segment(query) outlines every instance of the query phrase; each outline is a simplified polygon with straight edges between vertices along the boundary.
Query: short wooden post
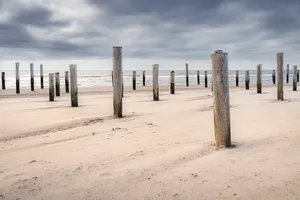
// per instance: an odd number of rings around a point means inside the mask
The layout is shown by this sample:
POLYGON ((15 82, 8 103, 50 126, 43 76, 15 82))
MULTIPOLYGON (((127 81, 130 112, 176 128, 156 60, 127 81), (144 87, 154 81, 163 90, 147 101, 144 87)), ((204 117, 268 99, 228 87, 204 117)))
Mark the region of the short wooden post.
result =
POLYGON ((299 82, 299 70, 297 70, 297 82, 299 82))
POLYGON ((277 53, 277 99, 282 101, 284 100, 283 93, 283 53, 277 53))
POLYGON ((158 64, 154 64, 153 67, 153 76, 152 74, 153 82, 153 100, 155 101, 159 101, 159 80, 158 76, 159 72, 159 66, 158 64))
POLYGON ((239 72, 240 71, 236 70, 236 87, 240 86, 239 85, 239 72))
POLYGON ((287 64, 286 73, 287 71, 286 78, 286 83, 289 83, 289 64, 287 64))
POLYGON ((50 103, 52 101, 54 101, 54 73, 49 73, 49 99, 50 103))
POLYGON ((246 90, 249 90, 249 85, 250 81, 249 74, 249 70, 248 70, 246 71, 245 72, 245 86, 246 90))
POLYGON ((261 77, 262 69, 262 65, 260 64, 258 65, 257 66, 257 93, 261 94, 262 92, 262 82, 261 77))
POLYGON ((136 90, 136 71, 133 71, 132 78, 132 82, 133 90, 136 90))
POLYGON ((117 118, 121 118, 123 115, 122 110, 122 106, 123 86, 123 81, 122 62, 122 47, 113 47, 113 70, 114 74, 113 91, 113 110, 114 116, 117 118))
POLYGON ((276 70, 273 70, 272 73, 272 80, 273 84, 276 84, 276 70))
POLYGON ((17 62, 15 63, 16 69, 16 94, 20 94, 20 78, 19 67, 19 63, 17 62))
POLYGON ((1 73, 2 83, 2 89, 5 90, 6 89, 5 82, 5 72, 3 72, 1 73))
POLYGON ((33 63, 30 63, 30 79, 31 87, 31 91, 34 91, 34 67, 33 63))
POLYGON ((56 96, 60 96, 60 76, 59 72, 56 72, 55 75, 55 84, 56 92, 56 96))
POLYGON ((205 78, 204 76, 205 82, 205 88, 209 87, 208 86, 208 80, 207 75, 207 71, 205 71, 204 74, 205 78))
POLYGON ((197 71, 197 84, 200 85, 200 73, 201 72, 197 71))
POLYGON ((228 70, 227 53, 223 53, 223 50, 218 50, 214 52, 216 53, 211 54, 212 72, 214 89, 213 96, 214 123, 215 139, 216 145, 219 147, 231 147, 231 137, 230 114, 229 90, 228 74, 228 70))
POLYGON ((144 70, 143 72, 143 86, 145 86, 146 85, 145 72, 144 70))
POLYGON ((293 68, 293 91, 297 91, 297 65, 294 65, 293 68))
POLYGON ((175 72, 173 71, 171 71, 170 78, 170 92, 171 94, 175 94, 175 72))
POLYGON ((65 92, 68 93, 69 93, 69 71, 65 71, 65 92))
POLYGON ((71 93, 70 91, 71 99, 71 106, 74 107, 78 107, 78 93, 77 76, 77 66, 75 65, 71 65, 69 66, 70 68, 70 84, 71 88, 70 86, 71 93))
POLYGON ((40 64, 40 79, 41 89, 44 89, 44 79, 43 76, 44 78, 43 73, 43 66, 44 65, 40 64))
POLYGON ((189 74, 188 67, 188 63, 184 64, 186 65, 186 85, 188 88, 189 84, 189 74))

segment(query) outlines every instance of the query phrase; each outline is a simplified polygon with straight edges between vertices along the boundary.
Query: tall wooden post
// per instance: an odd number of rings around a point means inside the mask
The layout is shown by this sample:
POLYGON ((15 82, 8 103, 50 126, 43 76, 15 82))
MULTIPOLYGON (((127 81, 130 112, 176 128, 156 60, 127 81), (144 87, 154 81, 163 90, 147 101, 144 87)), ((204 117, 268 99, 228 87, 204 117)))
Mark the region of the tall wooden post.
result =
POLYGON ((68 93, 69 93, 69 71, 65 71, 65 92, 68 93))
POLYGON ((228 74, 228 70, 227 53, 223 53, 223 50, 218 50, 214 52, 216 53, 211 54, 212 72, 214 89, 213 94, 214 122, 215 140, 217 147, 231 147, 231 137, 230 114, 229 90, 228 74))
POLYGON ((272 80, 273 84, 276 84, 276 70, 273 70, 272 73, 272 80))
POLYGON ((145 72, 144 70, 143 72, 143 86, 145 86, 146 85, 145 72))
POLYGON ((175 94, 175 72, 173 71, 171 71, 170 76, 170 92, 171 94, 175 94))
POLYGON ((297 91, 297 65, 294 65, 293 68, 293 91, 297 91))
POLYGON ((200 85, 200 73, 201 72, 197 71, 197 84, 200 85))
POLYGON ((186 65, 186 85, 188 88, 189 84, 189 74, 188 67, 188 63, 184 64, 186 65))
POLYGON ((70 86, 71 93, 70 91, 71 99, 71 106, 74 107, 78 107, 78 93, 77 76, 77 66, 75 65, 70 65, 70 84, 71 88, 70 86))
POLYGON ((6 89, 5 82, 5 72, 3 72, 1 73, 2 83, 2 90, 5 90, 6 89))
POLYGON ((54 101, 54 73, 49 73, 49 99, 50 103, 52 101, 54 101))
POLYGON ((122 110, 122 106, 123 82, 122 63, 122 47, 113 47, 113 68, 114 76, 113 74, 114 79, 113 86, 113 112, 115 117, 117 118, 121 118, 123 115, 122 110))
POLYGON ((277 98, 278 100, 282 100, 282 101, 284 100, 283 93, 283 53, 277 53, 277 78, 278 76, 277 81, 277 98))
POLYGON ((159 77, 158 79, 159 73, 159 66, 158 64, 154 64, 153 67, 153 76, 152 74, 153 80, 153 100, 155 101, 159 101, 159 77))
POLYGON ((40 79, 41 89, 44 89, 44 83, 43 70, 43 66, 44 65, 40 64, 40 79))
POLYGON ((34 91, 34 67, 33 63, 30 63, 30 79, 31 87, 31 91, 34 91))
POLYGON ((240 86, 239 85, 239 72, 240 71, 236 70, 236 87, 240 86))
POLYGON ((133 71, 132 79, 133 77, 132 82, 133 86, 133 90, 136 90, 136 71, 133 71))
POLYGON ((246 90, 249 90, 250 77, 249 76, 249 70, 245 71, 245 86, 246 90))
POLYGON ((297 82, 299 82, 299 70, 297 70, 297 82))
POLYGON ((262 65, 260 64, 258 65, 257 66, 257 93, 261 94, 262 92, 262 82, 261 77, 262 69, 262 65))
POLYGON ((204 76, 205 82, 205 88, 209 87, 208 86, 208 80, 207 75, 207 71, 205 71, 204 74, 205 78, 204 76))
POLYGON ((16 94, 20 94, 20 78, 19 67, 19 63, 17 62, 15 63, 16 67, 16 94))
POLYGON ((287 71, 286 78, 286 83, 289 83, 289 64, 287 64, 286 73, 287 71))
POLYGON ((56 88, 55 86, 56 90, 56 96, 60 96, 60 76, 59 72, 56 72, 55 75, 55 84, 56 88))

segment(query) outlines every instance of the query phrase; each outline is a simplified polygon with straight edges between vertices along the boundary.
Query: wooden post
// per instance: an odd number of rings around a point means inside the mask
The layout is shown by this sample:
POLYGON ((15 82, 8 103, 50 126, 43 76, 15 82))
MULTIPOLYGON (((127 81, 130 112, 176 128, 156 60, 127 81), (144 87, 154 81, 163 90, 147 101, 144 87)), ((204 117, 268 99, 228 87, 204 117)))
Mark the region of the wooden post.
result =
POLYGON ((71 92, 70 91, 71 98, 71 106, 74 107, 78 107, 78 93, 77 76, 77 66, 75 65, 71 65, 69 66, 70 70, 70 84, 71 88, 70 86, 71 92))
POLYGON ((294 65, 293 68, 293 91, 297 91, 297 65, 294 65))
POLYGON ((41 89, 44 89, 44 85, 43 72, 43 66, 44 65, 40 64, 40 77, 41 89))
POLYGON ((54 101, 54 73, 49 73, 49 99, 50 103, 52 101, 54 101))
POLYGON ((59 72, 56 72, 55 75, 55 84, 56 88, 55 86, 56 90, 56 96, 60 96, 60 76, 59 72))
POLYGON ((146 85, 145 72, 144 70, 143 72, 143 86, 145 86, 146 85))
POLYGON ((188 63, 184 64, 186 65, 186 85, 188 88, 189 84, 189 74, 188 67, 188 63))
POLYGON ((287 69, 286 79, 286 83, 289 83, 289 64, 287 64, 287 68, 286 71, 287 69))
POLYGON ((239 71, 237 69, 236 74, 236 87, 240 86, 239 85, 239 71))
POLYGON ((159 101, 159 80, 158 76, 159 72, 159 66, 158 64, 154 64, 153 67, 153 76, 152 74, 153 82, 153 100, 155 101, 159 101))
POLYGON ((171 71, 170 84, 170 92, 171 94, 175 94, 175 72, 173 71, 171 71))
POLYGON ((2 89, 5 90, 6 89, 5 82, 5 72, 3 72, 1 73, 2 83, 2 89))
POLYGON ((33 63, 30 63, 30 79, 31 87, 31 91, 34 91, 34 67, 33 63))
POLYGON ((132 82, 133 86, 133 90, 136 90, 136 71, 133 71, 132 79, 133 77, 132 82))
POLYGON ((282 101, 284 100, 283 93, 283 53, 277 53, 277 78, 278 76, 277 81, 277 98, 278 100, 282 100, 282 101))
POLYGON ((65 71, 65 92, 68 93, 69 93, 69 72, 67 71, 65 71))
POLYGON ((205 80, 205 88, 209 87, 208 86, 207 72, 207 71, 204 72, 205 78, 204 76, 205 80))
POLYGON ((246 90, 249 90, 249 86, 250 80, 249 75, 249 71, 248 69, 245 73, 245 86, 246 90))
POLYGON ((262 69, 262 65, 260 64, 258 65, 257 66, 257 93, 261 94, 262 92, 262 82, 261 77, 262 69))
POLYGON ((122 62, 122 47, 113 47, 113 70, 114 74, 113 91, 113 103, 114 115, 116 118, 120 118, 123 116, 122 111, 122 107, 123 81, 122 62))
POLYGON ((273 84, 276 84, 276 70, 273 70, 272 75, 272 80, 273 84))
POLYGON ((297 82, 299 82, 299 70, 297 70, 297 82))
POLYGON ((200 73, 201 72, 197 71, 197 84, 200 85, 200 73))
POLYGON ((213 96, 214 123, 215 139, 216 145, 219 147, 231 147, 231 137, 230 114, 229 90, 228 74, 228 70, 227 53, 223 53, 223 50, 218 50, 214 52, 216 53, 211 54, 212 72, 214 89, 213 96))
POLYGON ((20 78, 19 67, 19 63, 17 62, 15 63, 16 67, 16 94, 20 94, 20 78))

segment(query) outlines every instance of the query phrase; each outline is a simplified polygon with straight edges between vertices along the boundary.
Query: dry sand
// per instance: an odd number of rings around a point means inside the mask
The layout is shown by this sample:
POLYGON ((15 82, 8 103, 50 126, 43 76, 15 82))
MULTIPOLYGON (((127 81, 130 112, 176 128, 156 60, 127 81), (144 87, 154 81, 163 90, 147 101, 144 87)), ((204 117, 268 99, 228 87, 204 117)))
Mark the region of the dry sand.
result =
POLYGON ((176 91, 176 95, 170 95, 167 88, 161 90, 160 102, 152 102, 151 89, 138 87, 136 93, 127 88, 123 102, 125 117, 121 119, 112 119, 112 99, 111 88, 103 89, 81 89, 78 108, 71 108, 69 95, 63 94, 53 102, 48 102, 47 90, 19 95, 14 95, 14 90, 0 91, 0 199, 27 200, 48 199, 92 200, 129 199, 189 200, 198 199, 204 200, 227 199, 258 199, 267 200, 300 199, 300 124, 300 92, 293 92, 291 85, 285 87, 284 97, 288 100, 282 102, 276 101, 276 86, 263 87, 263 94, 257 94, 253 85, 248 92, 242 86, 230 89, 232 139, 237 148, 217 149, 214 145, 213 119, 211 91, 200 86, 182 87, 176 91))

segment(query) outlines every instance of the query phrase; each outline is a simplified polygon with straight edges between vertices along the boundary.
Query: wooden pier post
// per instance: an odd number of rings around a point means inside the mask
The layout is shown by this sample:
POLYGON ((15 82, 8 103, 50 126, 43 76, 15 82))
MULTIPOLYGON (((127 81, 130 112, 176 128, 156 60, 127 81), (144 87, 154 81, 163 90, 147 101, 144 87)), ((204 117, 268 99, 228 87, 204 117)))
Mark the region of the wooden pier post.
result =
POLYGON ((273 70, 272 75, 272 80, 273 84, 276 84, 276 70, 273 70))
POLYGON ((262 65, 260 64, 258 65, 257 66, 257 93, 261 94, 262 92, 262 82, 261 77, 262 69, 262 65))
POLYGON ((71 85, 70 89, 72 91, 70 92, 71 98, 71 107, 78 107, 78 93, 77 76, 77 66, 75 65, 71 65, 69 66, 70 70, 70 87, 71 85))
POLYGON ((297 70, 297 82, 299 82, 299 70, 297 70))
POLYGON ((122 105, 123 87, 123 81, 122 62, 122 47, 113 47, 113 70, 114 74, 113 91, 113 113, 116 118, 120 118, 123 117, 122 109, 122 105))
POLYGON ((33 63, 30 63, 30 79, 31 87, 31 91, 34 91, 34 67, 33 63))
POLYGON ((209 87, 208 86, 208 80, 207 75, 207 71, 205 71, 204 74, 205 78, 204 76, 205 82, 205 88, 209 87))
POLYGON ((133 90, 136 90, 136 71, 133 71, 132 79, 133 77, 132 82, 133 86, 133 90))
POLYGON ((188 88, 189 84, 189 74, 188 67, 188 63, 184 64, 186 65, 186 85, 188 88))
POLYGON ((65 71, 65 92, 68 93, 69 93, 69 71, 65 71))
POLYGON ((143 86, 147 85, 146 84, 145 73, 145 71, 143 71, 143 76, 142 74, 143 78, 143 86))
POLYGON ((287 71, 286 78, 286 83, 289 83, 289 64, 287 64, 286 73, 287 71))
POLYGON ((19 62, 17 62, 15 63, 16 71, 16 94, 20 94, 20 79, 19 66, 19 62))
POLYGON ((2 85, 2 90, 5 90, 6 89, 5 82, 5 72, 3 72, 1 73, 2 85))
POLYGON ((216 50, 211 56, 213 82, 214 88, 213 97, 214 103, 213 101, 214 117, 214 124, 215 138, 216 146, 221 147, 231 147, 231 137, 230 114, 229 90, 228 74, 228 70, 227 53, 225 53, 221 50, 216 50))
POLYGON ((297 91, 297 65, 294 65, 293 68, 293 91, 297 91))
POLYGON ((240 86, 239 85, 239 72, 240 71, 236 70, 236 87, 240 86))
POLYGON ((41 89, 44 89, 44 81, 43 70, 43 66, 44 65, 40 64, 40 79, 41 89))
POLYGON ((250 77, 249 76, 249 70, 245 71, 245 86, 246 90, 249 90, 250 77))
POLYGON ((283 53, 277 53, 277 99, 282 101, 284 100, 283 93, 283 53))
POLYGON ((54 73, 49 73, 49 99, 50 103, 52 101, 54 101, 54 73))
POLYGON ((159 66, 158 64, 154 64, 153 67, 153 76, 152 74, 153 80, 153 100, 155 101, 159 101, 159 77, 158 79, 159 73, 159 66))
POLYGON ((200 85, 200 73, 201 72, 197 71, 197 84, 200 85))
POLYGON ((59 72, 56 72, 55 75, 55 82, 56 96, 60 96, 60 76, 59 72))
POLYGON ((171 71, 170 76, 170 92, 171 94, 175 94, 175 72, 173 71, 171 71))

